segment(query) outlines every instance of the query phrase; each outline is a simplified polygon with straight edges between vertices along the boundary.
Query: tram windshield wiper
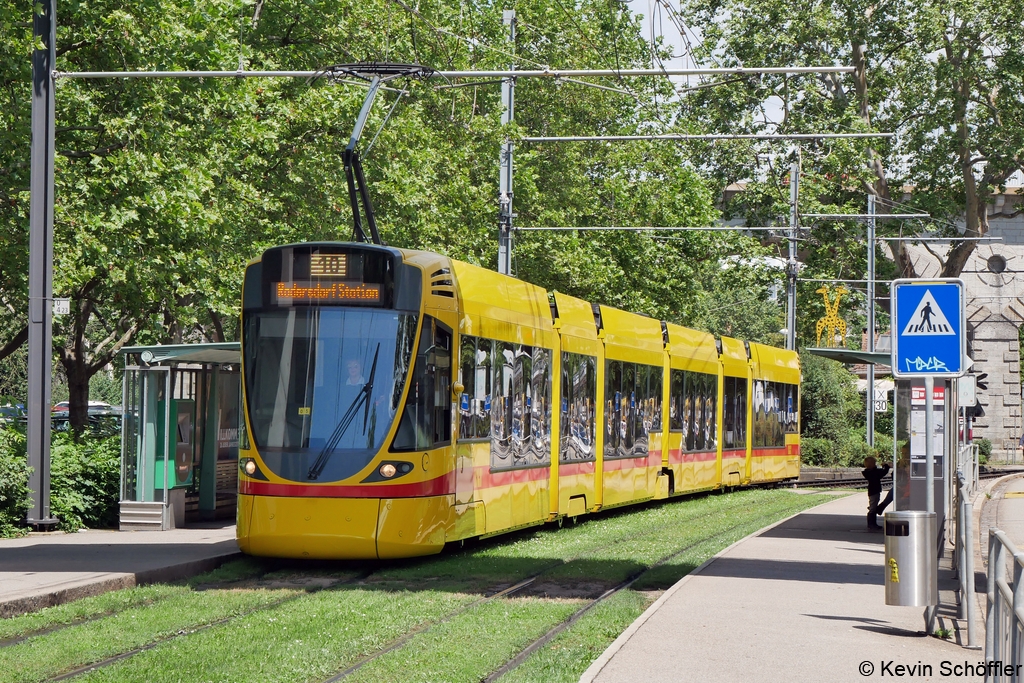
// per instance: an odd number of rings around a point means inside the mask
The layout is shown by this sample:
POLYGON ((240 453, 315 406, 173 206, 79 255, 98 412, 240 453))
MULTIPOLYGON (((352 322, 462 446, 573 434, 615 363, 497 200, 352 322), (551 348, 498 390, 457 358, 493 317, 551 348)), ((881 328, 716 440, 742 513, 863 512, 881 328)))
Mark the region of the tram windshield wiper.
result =
POLYGON ((307 478, 311 480, 318 479, 326 466, 338 444, 354 420, 360 406, 364 406, 363 429, 363 434, 366 433, 375 374, 380 348, 380 343, 378 343, 375 352, 368 379, 341 418, 332 433, 319 453, 316 460, 307 473, 307 478))

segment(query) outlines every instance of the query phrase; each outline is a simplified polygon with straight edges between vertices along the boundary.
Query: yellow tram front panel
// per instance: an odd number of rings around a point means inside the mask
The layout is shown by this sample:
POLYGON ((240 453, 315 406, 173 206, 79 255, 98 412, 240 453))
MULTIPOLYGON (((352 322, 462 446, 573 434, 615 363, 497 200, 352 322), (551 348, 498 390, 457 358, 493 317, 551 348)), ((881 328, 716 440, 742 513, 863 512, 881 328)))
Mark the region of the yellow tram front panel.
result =
POLYGON ((669 370, 667 385, 668 419, 668 465, 673 473, 675 493, 681 493, 709 489, 720 485, 720 458, 718 433, 719 375, 720 365, 714 337, 710 334, 667 323, 669 370))
POLYGON ((750 342, 753 379, 752 422, 753 453, 756 460, 760 460, 763 481, 772 481, 798 477, 800 468, 799 433, 799 394, 800 372, 798 355, 794 352, 750 342))
POLYGON ((755 462, 751 456, 750 439, 751 368, 745 343, 731 337, 721 337, 720 361, 722 368, 723 399, 722 444, 722 461, 721 482, 723 486, 735 486, 761 479, 759 462, 755 462))
POLYGON ((239 506, 250 510, 250 521, 245 533, 240 535, 240 547, 245 553, 260 556, 318 559, 378 559, 376 542, 379 499, 368 498, 307 497, 239 494, 239 506))
POLYGON ((604 361, 603 346, 597 336, 597 330, 592 306, 588 302, 556 292, 553 296, 561 345, 561 378, 558 382, 560 401, 555 404, 560 413, 560 445, 553 480, 557 482, 557 511, 560 516, 575 517, 599 506, 597 494, 598 436, 600 424, 598 418, 599 391, 597 381, 597 369, 604 361))
MULTIPOLYGON (((457 447, 457 469, 463 472, 472 462, 472 501, 482 504, 473 508, 474 526, 482 515, 485 536, 546 521, 551 513, 551 371, 557 342, 545 289, 465 263, 453 261, 453 270, 458 284, 460 315, 460 375, 466 396, 459 399, 459 439, 457 447)), ((465 501, 468 494, 460 489, 459 499, 465 501)), ((464 475, 458 481, 470 482, 464 475)))
POLYGON ((600 422, 604 430, 603 467, 603 506, 609 507, 653 498, 656 493, 657 478, 662 468, 662 388, 665 353, 661 321, 600 305, 605 352, 605 369, 604 386, 597 386, 603 411, 600 422))

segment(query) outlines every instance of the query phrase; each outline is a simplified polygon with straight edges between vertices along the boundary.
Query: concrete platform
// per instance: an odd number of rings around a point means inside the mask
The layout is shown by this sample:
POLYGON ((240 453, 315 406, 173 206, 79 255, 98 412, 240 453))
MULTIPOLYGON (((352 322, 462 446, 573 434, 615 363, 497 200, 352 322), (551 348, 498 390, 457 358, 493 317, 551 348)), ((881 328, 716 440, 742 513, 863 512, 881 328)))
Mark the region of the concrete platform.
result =
MULTIPOLYGON (((672 587, 614 643, 584 674, 580 683, 715 681, 861 681, 900 675, 899 665, 922 668, 902 671, 903 676, 923 680, 964 680, 965 676, 944 675, 942 667, 982 662, 983 652, 963 648, 955 641, 967 642, 951 607, 940 607, 938 625, 955 632, 953 641, 943 641, 924 633, 923 608, 884 605, 883 534, 865 530, 866 494, 859 493, 818 506, 735 544, 672 587)), ((940 583, 943 605, 952 605, 952 581, 949 571, 940 583)))
POLYGON ((146 583, 180 580, 213 569, 226 561, 240 556, 235 537, 235 525, 212 523, 167 531, 144 531, 128 532, 87 530, 72 534, 57 533, 34 533, 20 539, 0 539, 0 619, 104 592, 146 583))

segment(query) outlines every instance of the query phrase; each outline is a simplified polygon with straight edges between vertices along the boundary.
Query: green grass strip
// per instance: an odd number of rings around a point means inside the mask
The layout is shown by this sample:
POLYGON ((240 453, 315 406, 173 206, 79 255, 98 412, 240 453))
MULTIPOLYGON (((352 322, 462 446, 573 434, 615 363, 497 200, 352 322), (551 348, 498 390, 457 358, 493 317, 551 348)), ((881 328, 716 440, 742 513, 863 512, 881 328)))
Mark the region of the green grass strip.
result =
POLYGON ((475 682, 479 681, 582 606, 582 601, 556 601, 533 598, 519 598, 491 602, 469 611, 452 620, 414 637, 408 644, 373 661, 347 678, 345 682, 418 681, 437 683, 475 682))
POLYGON ((22 615, 0 620, 0 641, 22 636, 29 633, 73 623, 103 615, 116 613, 132 607, 151 603, 188 592, 187 588, 181 586, 151 585, 125 589, 85 598, 22 615))
POLYGON ((535 653, 521 665, 501 678, 501 683, 575 683, 589 666, 653 601, 651 596, 631 590, 624 590, 610 597, 582 617, 571 627, 557 636, 545 647, 535 653))
POLYGON ((780 493, 756 490, 740 492, 726 496, 705 496, 692 499, 678 499, 638 508, 624 508, 584 519, 582 523, 560 529, 545 527, 510 538, 485 541, 479 547, 384 570, 375 577, 381 580, 416 581, 430 581, 442 577, 451 582, 460 582, 468 587, 477 584, 482 587, 501 582, 511 583, 575 556, 586 556, 607 545, 631 541, 647 534, 660 534, 671 527, 703 525, 708 517, 757 506, 764 498, 780 493))
POLYGON ((175 634, 288 597, 296 591, 269 591, 263 590, 241 591, 215 590, 198 592, 186 591, 165 598, 150 605, 139 605, 123 610, 112 616, 27 639, 21 643, 0 650, 0 669, 7 683, 34 683, 175 634))
POLYGON ((460 607, 476 600, 478 596, 429 591, 381 591, 347 586, 344 590, 326 590, 181 639, 176 639, 104 668, 90 672, 78 679, 84 683, 103 681, 122 683, 161 681, 223 681, 231 683, 323 680, 425 622, 435 620, 460 607))

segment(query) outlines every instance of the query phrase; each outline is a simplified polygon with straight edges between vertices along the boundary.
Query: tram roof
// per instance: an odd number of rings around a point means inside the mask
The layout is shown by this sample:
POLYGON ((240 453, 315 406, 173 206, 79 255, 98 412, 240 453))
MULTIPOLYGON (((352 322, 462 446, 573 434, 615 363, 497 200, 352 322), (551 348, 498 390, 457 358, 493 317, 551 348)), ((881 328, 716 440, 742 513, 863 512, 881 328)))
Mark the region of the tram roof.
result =
POLYGON ((223 342, 221 343, 203 343, 168 345, 134 346, 121 348, 120 353, 127 355, 138 355, 143 362, 151 364, 165 362, 225 364, 238 364, 241 359, 240 342, 223 342))

